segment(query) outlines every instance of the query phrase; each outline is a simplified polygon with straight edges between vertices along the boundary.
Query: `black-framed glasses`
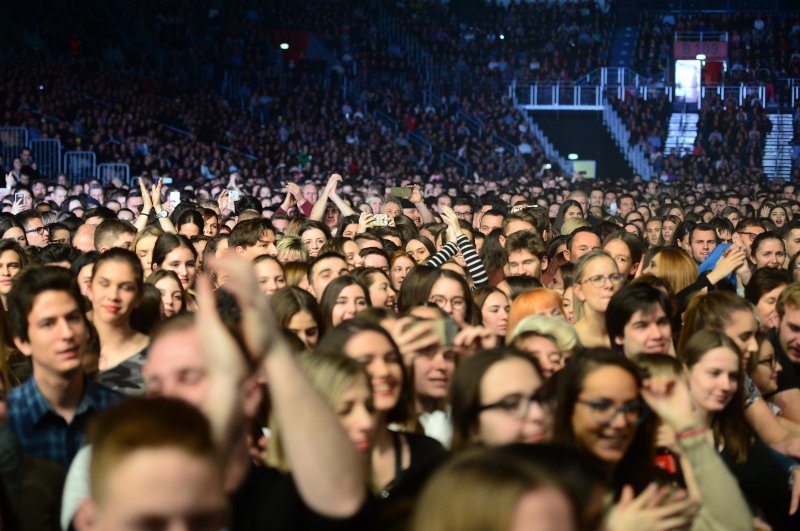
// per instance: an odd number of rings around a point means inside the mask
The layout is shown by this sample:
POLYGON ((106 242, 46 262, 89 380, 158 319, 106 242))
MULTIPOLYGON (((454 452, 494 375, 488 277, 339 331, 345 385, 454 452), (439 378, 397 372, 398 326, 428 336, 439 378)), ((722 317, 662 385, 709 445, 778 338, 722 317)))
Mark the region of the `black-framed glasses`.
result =
POLYGON ((607 276, 603 275, 596 275, 589 277, 581 282, 590 282, 594 286, 598 288, 602 288, 608 280, 612 285, 616 285, 621 283, 624 279, 624 275, 619 273, 613 273, 607 276))
POLYGON ((454 297, 448 301, 448 299, 442 296, 434 296, 430 298, 430 302, 434 303, 441 308, 444 308, 447 303, 449 302, 452 308, 458 310, 462 309, 466 307, 466 300, 462 297, 454 297))
POLYGON ((648 413, 647 406, 642 402, 638 401, 629 403, 616 407, 612 401, 603 399, 591 400, 584 400, 578 399, 577 402, 585 405, 590 408, 590 413, 593 420, 598 424, 606 426, 612 424, 618 414, 622 414, 627 424, 634 427, 641 425, 646 420, 648 413))
POLYGON ((531 405, 535 403, 544 408, 552 408, 553 405, 551 401, 542 394, 541 388, 529 396, 525 396, 519 393, 506 396, 500 400, 489 404, 481 405, 477 408, 479 413, 488 410, 497 409, 508 413, 519 419, 525 418, 528 414, 531 405))
POLYGON ((777 367, 778 362, 777 357, 773 356, 772 357, 760 360, 759 359, 758 365, 762 365, 768 367, 774 371, 777 367))
POLYGON ((31 229, 25 230, 25 234, 38 233, 36 234, 42 235, 49 231, 46 227, 38 227, 31 229))

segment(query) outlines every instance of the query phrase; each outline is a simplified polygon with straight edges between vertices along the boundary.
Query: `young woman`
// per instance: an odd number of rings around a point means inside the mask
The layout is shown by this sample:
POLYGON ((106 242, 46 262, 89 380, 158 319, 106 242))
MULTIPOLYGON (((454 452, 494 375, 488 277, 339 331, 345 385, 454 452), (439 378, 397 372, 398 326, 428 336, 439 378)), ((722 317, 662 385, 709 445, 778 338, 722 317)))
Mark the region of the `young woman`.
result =
POLYGON ((401 289, 403 282, 408 274, 416 265, 416 261, 405 252, 401 251, 395 251, 390 258, 390 277, 392 282, 392 286, 397 292, 401 289))
POLYGON ((92 305, 92 320, 100 339, 99 382, 122 393, 134 395, 143 393, 144 388, 141 370, 146 359, 145 352, 149 342, 148 337, 132 328, 130 320, 132 311, 140 304, 143 292, 143 273, 140 261, 133 252, 118 248, 113 248, 100 256, 94 267, 88 297, 92 305))
POLYGON ((419 264, 425 263, 428 259, 436 253, 434 244, 427 238, 423 236, 417 236, 409 240, 405 247, 405 252, 419 264))
POLYGON ((759 317, 759 321, 762 330, 776 329, 780 322, 776 307, 778 299, 786 286, 793 282, 790 273, 784 269, 770 268, 763 268, 754 272, 745 289, 745 298, 754 305, 759 317))
POLYGON ((611 344, 605 327, 605 312, 611 297, 621 288, 624 278, 618 268, 615 260, 602 250, 594 250, 582 256, 576 265, 574 285, 575 322, 575 329, 583 346, 587 348, 604 347, 610 348, 611 344))
POLYGON ((323 320, 324 329, 328 330, 348 319, 352 319, 359 312, 367 308, 369 299, 367 294, 367 290, 361 283, 350 275, 338 277, 329 283, 326 287, 320 300, 320 304, 323 320))
POLYGON ((456 452, 472 446, 498 446, 518 442, 536 443, 546 441, 551 435, 552 418, 549 406, 537 394, 543 382, 538 369, 530 356, 510 348, 499 348, 480 352, 462 361, 454 374, 451 397, 453 429, 452 450, 456 452))
POLYGON ((393 309, 397 301, 397 292, 392 288, 390 279, 383 270, 375 268, 361 268, 352 272, 352 276, 367 288, 369 297, 369 305, 372 307, 393 309))
POLYGON ((800 482, 800 469, 795 469, 787 476, 786 470, 776 458, 775 454, 755 435, 746 421, 743 408, 742 354, 734 341, 722 332, 710 330, 700 330, 687 341, 679 352, 679 359, 684 365, 693 402, 702 416, 702 426, 708 432, 729 468, 737 479, 745 497, 751 505, 762 511, 765 519, 775 529, 797 529, 800 524, 800 512, 790 511, 791 497, 791 485, 800 482))
POLYGON ((765 268, 783 268, 786 260, 786 253, 784 239, 777 233, 768 231, 758 235, 752 242, 749 260, 754 270, 765 268))
POLYGON ((160 294, 161 306, 161 312, 164 317, 169 317, 186 311, 186 303, 188 296, 182 286, 176 274, 172 271, 161 269, 154 272, 146 278, 145 284, 154 286, 160 294))
POLYGON ((461 275, 445 269, 438 269, 431 266, 420 265, 414 268, 405 279, 398 298, 398 310, 403 313, 425 302, 433 302, 454 319, 460 327, 480 324, 480 313, 471 296, 469 288, 465 280, 461 275))
POLYGON ((695 282, 698 276, 697 269, 697 265, 689 254, 685 251, 676 247, 662 247, 659 252, 652 257, 644 273, 652 274, 667 281, 670 285, 673 293, 678 293, 695 282))
POLYGON ((557 318, 566 318, 563 311, 562 298, 556 291, 545 288, 534 288, 521 294, 515 299, 511 305, 509 316, 509 330, 513 331, 521 320, 532 315, 545 315, 557 318))
POLYGON ((0 242, 0 301, 5 309, 7 305, 6 300, 13 284, 13 280, 20 270, 28 264, 28 258, 23 248, 18 245, 16 240, 8 239, 2 239, 0 242))
POLYGON ((28 244, 24 227, 11 217, 7 217, 4 215, 0 217, 0 238, 14 240, 23 248, 27 248, 28 244))
POLYGON ((275 258, 268 255, 261 255, 253 260, 253 267, 261 290, 265 295, 269 296, 287 285, 283 268, 279 261, 275 258))
POLYGON ((152 259, 153 249, 158 238, 164 233, 160 228, 150 225, 137 234, 132 245, 132 249, 139 259, 142 265, 145 276, 149 276, 152 272, 152 259))
POLYGON ((441 445, 431 438, 408 431, 389 430, 389 425, 411 428, 416 424, 411 413, 410 383, 405 375, 399 350, 387 332, 381 327, 359 319, 353 319, 342 323, 328 332, 316 351, 320 355, 345 355, 361 362, 369 375, 375 411, 375 434, 371 457, 372 480, 373 490, 387 503, 392 504, 394 500, 415 497, 432 468, 444 457, 445 453, 441 445))
POLYGON ((477 306, 481 312, 483 326, 487 328, 501 340, 508 334, 509 314, 511 307, 509 300, 503 291, 497 288, 487 287, 483 287, 473 292, 473 297, 477 306))
MULTIPOLYGON (((342 427, 359 453, 368 461, 372 450, 375 428, 373 398, 368 376, 362 364, 351 358, 339 355, 333 356, 322 355, 315 353, 303 353, 298 358, 301 366, 309 381, 336 413, 342 427)), ((280 425, 272 417, 269 424, 271 435, 269 443, 268 461, 269 465, 285 472, 290 472, 291 466, 286 460, 281 441, 280 425)))
POLYGON ((331 237, 321 248, 319 254, 324 254, 328 252, 334 252, 344 257, 350 270, 363 266, 363 260, 359 253, 359 248, 354 240, 342 237, 331 237))
POLYGON ((768 216, 773 222, 778 229, 778 230, 782 229, 785 224, 791 221, 791 217, 785 206, 778 205, 771 208, 769 212, 768 216))
POLYGON ((560 206, 554 220, 553 227, 554 231, 558 234, 566 234, 561 232, 564 222, 569 219, 577 218, 582 219, 586 217, 580 204, 574 200, 565 200, 560 206))
POLYGON ((616 262, 620 273, 624 275, 625 279, 632 278, 638 267, 643 255, 644 249, 640 239, 627 232, 618 232, 609 235, 604 241, 603 248, 616 262))
POLYGON ((319 254, 322 247, 331 237, 330 229, 324 224, 315 220, 308 219, 303 223, 298 232, 298 234, 309 257, 314 258, 319 254))
POLYGON ((199 235, 204 234, 205 226, 205 221, 202 215, 197 210, 191 209, 183 212, 179 217, 176 224, 177 233, 190 238, 199 235))
POLYGON ((567 361, 580 345, 574 328, 562 319, 545 315, 531 315, 521 320, 506 338, 506 344, 524 352, 531 354, 538 364, 544 379, 549 380, 554 374, 563 369, 567 361))
POLYGON ((319 306, 317 302, 309 292, 295 287, 287 286, 276 291, 269 300, 277 322, 279 326, 292 332, 303 342, 307 349, 311 350, 317 345, 322 329, 322 320, 319 306))
POLYGON ((197 270, 196 266, 197 252, 191 242, 184 236, 175 234, 165 233, 156 240, 153 250, 152 259, 152 270, 163 269, 174 271, 177 275, 183 287, 190 295, 196 278, 197 270))
POLYGON ((675 243, 673 239, 676 229, 681 223, 681 218, 675 215, 669 215, 662 221, 661 234, 661 238, 658 245, 667 246, 671 246, 675 243))

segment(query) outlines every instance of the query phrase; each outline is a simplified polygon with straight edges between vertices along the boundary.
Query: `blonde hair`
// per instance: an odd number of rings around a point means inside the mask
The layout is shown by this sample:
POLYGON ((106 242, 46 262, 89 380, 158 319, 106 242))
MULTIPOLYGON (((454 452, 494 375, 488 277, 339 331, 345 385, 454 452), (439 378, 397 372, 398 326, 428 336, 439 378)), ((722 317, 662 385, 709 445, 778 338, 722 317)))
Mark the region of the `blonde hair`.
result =
POLYGON ((658 271, 656 276, 663 279, 668 282, 674 293, 678 293, 693 283, 697 280, 698 270, 697 265, 692 257, 685 251, 681 249, 673 247, 665 247, 656 254, 658 261, 658 271))
POLYGON ((556 344, 559 351, 563 352, 572 350, 579 346, 579 339, 577 334, 573 327, 563 319, 542 315, 533 315, 524 318, 514 327, 512 333, 506 337, 506 345, 512 345, 518 340, 534 335, 551 338, 556 344))
POLYGON ((297 261, 308 262, 308 255, 305 247, 299 237, 295 236, 285 236, 276 243, 277 253, 277 260, 282 263, 288 262, 286 258, 289 253, 297 253, 299 256, 289 261, 297 261))
MULTIPOLYGON (((369 378, 362 364, 356 360, 347 356, 335 356, 324 354, 306 352, 297 357, 302 370, 314 389, 318 392, 329 406, 333 409, 341 395, 361 380, 369 388, 369 378)), ((280 427, 274 415, 270 415, 269 424, 271 432, 268 454, 268 464, 284 472, 289 472, 291 467, 287 460, 281 440, 280 427)))
POLYGON ((579 228, 587 227, 591 227, 591 223, 584 218, 575 217, 577 218, 571 218, 564 221, 561 228, 560 234, 565 235, 569 235, 573 232, 579 228))
POLYGON ((776 309, 782 320, 787 306, 796 309, 800 309, 800 284, 796 283, 793 283, 786 286, 786 287, 781 293, 776 305, 776 309))

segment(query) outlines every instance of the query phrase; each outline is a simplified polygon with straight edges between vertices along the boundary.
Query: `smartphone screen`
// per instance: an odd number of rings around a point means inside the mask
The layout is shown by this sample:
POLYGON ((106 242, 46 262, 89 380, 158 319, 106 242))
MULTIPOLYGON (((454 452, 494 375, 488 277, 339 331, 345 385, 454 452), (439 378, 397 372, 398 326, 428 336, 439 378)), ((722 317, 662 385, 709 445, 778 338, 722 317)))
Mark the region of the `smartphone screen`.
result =
POLYGON ((411 194, 412 189, 407 187, 392 187, 390 195, 397 198, 409 198, 411 194))
POLYGON ((181 201, 180 191, 174 191, 169 193, 169 201, 175 205, 179 204, 181 201))

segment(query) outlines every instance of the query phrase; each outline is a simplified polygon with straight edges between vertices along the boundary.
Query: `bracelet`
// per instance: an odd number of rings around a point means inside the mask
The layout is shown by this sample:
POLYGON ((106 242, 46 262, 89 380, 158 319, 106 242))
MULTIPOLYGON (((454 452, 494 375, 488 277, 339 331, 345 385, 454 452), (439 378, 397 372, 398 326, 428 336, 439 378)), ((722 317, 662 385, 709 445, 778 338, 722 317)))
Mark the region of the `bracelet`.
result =
POLYGON ((705 426, 697 426, 695 427, 686 429, 682 431, 675 434, 675 439, 679 440, 696 436, 704 433, 708 431, 708 428, 705 426))

